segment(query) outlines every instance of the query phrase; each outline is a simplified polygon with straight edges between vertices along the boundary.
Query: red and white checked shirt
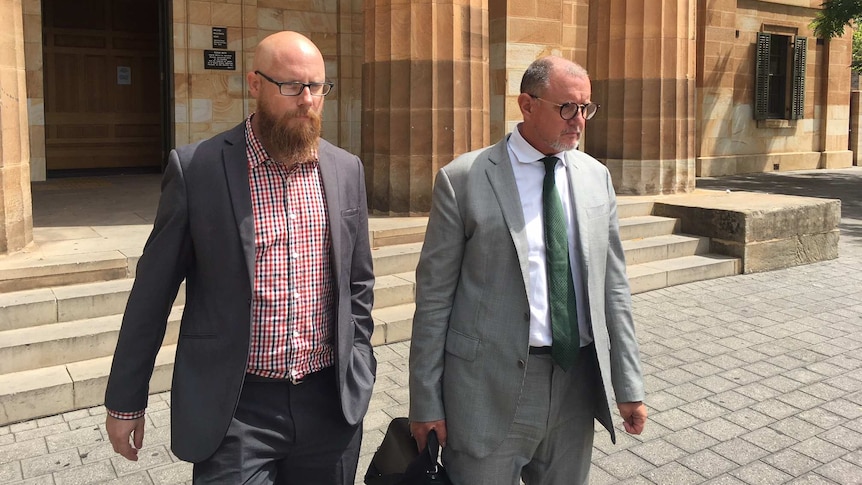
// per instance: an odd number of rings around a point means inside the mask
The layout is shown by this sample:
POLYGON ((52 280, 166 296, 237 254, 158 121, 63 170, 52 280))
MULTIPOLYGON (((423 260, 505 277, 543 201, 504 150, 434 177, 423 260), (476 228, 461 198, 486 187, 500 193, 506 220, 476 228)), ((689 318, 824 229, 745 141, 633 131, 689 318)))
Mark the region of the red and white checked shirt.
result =
POLYGON ((288 167, 271 159, 253 132, 251 122, 252 114, 246 121, 247 154, 255 234, 255 264, 252 312, 251 342, 247 372, 265 377, 300 380, 306 375, 334 364, 333 327, 334 293, 330 259, 331 244, 326 204, 319 171, 319 163, 316 152, 312 160, 288 167))
MULTIPOLYGON (((288 167, 271 159, 252 130, 251 115, 246 120, 246 135, 249 178, 254 222, 255 252, 255 268, 252 301, 251 342, 246 372, 260 376, 299 381, 305 376, 334 364, 333 326, 335 299, 329 254, 331 246, 326 204, 319 172, 319 162, 316 152, 310 161, 288 167)), ((122 412, 107 410, 111 416, 121 419, 135 419, 143 416, 146 411, 122 412)))

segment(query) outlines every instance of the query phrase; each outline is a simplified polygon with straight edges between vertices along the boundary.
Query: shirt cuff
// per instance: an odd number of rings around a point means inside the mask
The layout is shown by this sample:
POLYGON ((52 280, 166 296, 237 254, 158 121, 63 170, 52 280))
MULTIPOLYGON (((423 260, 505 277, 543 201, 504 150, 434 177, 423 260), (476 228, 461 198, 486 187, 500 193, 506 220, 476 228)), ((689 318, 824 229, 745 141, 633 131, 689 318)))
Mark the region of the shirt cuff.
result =
POLYGON ((120 412, 107 409, 108 415, 114 418, 124 420, 132 420, 140 418, 145 415, 145 410, 142 410, 134 412, 120 412))

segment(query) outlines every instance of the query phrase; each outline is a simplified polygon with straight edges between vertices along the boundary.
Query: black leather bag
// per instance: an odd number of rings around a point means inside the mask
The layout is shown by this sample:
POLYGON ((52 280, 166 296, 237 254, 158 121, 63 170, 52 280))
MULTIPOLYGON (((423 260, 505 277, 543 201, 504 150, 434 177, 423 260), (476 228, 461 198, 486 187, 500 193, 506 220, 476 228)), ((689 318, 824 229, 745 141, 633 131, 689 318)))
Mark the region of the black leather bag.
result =
POLYGON ((422 453, 418 452, 416 443, 410 434, 408 418, 395 418, 389 425, 383 441, 372 459, 364 478, 364 484, 369 485, 452 485, 445 471, 438 461, 439 444, 436 434, 432 429, 428 436, 428 445, 422 453))

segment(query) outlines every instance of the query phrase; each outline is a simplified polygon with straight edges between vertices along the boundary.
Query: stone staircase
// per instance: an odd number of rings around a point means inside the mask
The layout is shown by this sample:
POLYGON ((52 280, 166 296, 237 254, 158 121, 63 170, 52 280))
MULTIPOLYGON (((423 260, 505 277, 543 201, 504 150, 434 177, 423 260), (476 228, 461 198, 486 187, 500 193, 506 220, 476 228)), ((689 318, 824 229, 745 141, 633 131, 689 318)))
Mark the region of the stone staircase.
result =
MULTIPOLYGON (((18 267, 0 267, 0 425, 102 404, 104 391, 125 303, 132 285, 137 258, 124 256, 107 251, 88 261, 73 261, 69 257, 40 259, 18 267)), ((738 259, 708 254, 708 238, 678 234, 679 220, 651 216, 652 201, 621 198, 619 211, 631 285, 635 293, 688 282, 736 274, 740 272, 738 259)), ((374 218, 370 227, 376 278, 373 343, 377 345, 410 339, 414 307, 415 269, 421 249, 427 218, 374 218)), ((181 287, 150 385, 151 393, 169 390, 179 322, 184 302, 184 292, 181 287)))

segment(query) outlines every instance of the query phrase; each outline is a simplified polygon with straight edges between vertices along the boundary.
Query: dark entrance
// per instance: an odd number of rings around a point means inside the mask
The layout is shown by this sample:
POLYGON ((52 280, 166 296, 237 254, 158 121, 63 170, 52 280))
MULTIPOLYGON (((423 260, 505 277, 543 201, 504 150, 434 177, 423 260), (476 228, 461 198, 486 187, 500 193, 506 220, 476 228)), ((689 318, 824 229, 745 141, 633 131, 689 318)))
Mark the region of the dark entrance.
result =
POLYGON ((168 0, 42 0, 43 32, 46 164, 49 177, 80 172, 132 170, 157 171, 161 169, 167 141, 171 138, 167 96, 171 74, 168 44, 169 35, 168 0))

